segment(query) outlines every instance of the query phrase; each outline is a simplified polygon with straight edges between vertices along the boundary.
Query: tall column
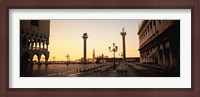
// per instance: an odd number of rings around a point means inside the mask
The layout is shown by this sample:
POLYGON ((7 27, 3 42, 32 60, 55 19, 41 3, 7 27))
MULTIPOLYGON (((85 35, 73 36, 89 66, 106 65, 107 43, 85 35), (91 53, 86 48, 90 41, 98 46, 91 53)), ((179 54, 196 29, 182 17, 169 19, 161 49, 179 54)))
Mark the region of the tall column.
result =
POLYGON ((174 60, 173 56, 172 49, 171 45, 169 43, 169 52, 170 62, 170 66, 173 67, 174 65, 174 60))
POLYGON ((45 65, 49 65, 48 64, 49 55, 46 55, 45 58, 45 65))
POLYGON ((37 47, 37 42, 39 41, 36 41, 35 44, 35 48, 34 48, 36 51, 37 47))
POLYGON ((47 43, 45 44, 47 44, 47 48, 45 49, 48 51, 49 39, 47 39, 47 43))
POLYGON ((38 57, 38 65, 41 66, 40 59, 41 59, 41 55, 37 55, 38 57))
POLYGON ((159 47, 156 47, 157 58, 158 62, 156 63, 161 64, 160 60, 162 60, 160 58, 159 47))
POLYGON ((43 51, 45 48, 45 42, 43 40, 43 51))
POLYGON ((48 43, 46 49, 48 52, 48 43))
POLYGON ((39 41, 39 51, 41 48, 41 41, 39 41))
POLYGON ((126 54, 125 41, 126 32, 124 30, 124 28, 123 28, 121 33, 120 33, 122 37, 123 43, 122 41, 123 45, 123 63, 125 66, 126 62, 126 54))
POLYGON ((163 46, 162 50, 162 54, 163 62, 162 63, 164 64, 161 64, 165 66, 166 64, 165 51, 164 53, 165 48, 163 44, 162 44, 163 46))
POLYGON ((33 51, 34 42, 35 41, 31 41, 31 48, 33 51))
POLYGON ((86 41, 88 37, 87 33, 84 33, 82 37, 84 41, 84 45, 83 50, 84 48, 83 52, 84 50, 84 61, 83 61, 85 65, 87 63, 86 60, 87 57, 86 56, 87 53, 85 52, 87 51, 86 46, 86 41))

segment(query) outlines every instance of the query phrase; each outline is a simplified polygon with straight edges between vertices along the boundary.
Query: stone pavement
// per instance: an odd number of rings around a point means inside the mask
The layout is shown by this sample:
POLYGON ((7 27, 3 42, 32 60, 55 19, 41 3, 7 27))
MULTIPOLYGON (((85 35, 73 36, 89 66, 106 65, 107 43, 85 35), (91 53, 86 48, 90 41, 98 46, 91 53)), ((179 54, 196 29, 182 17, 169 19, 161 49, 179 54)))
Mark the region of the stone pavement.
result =
POLYGON ((71 64, 68 65, 64 64, 51 64, 46 67, 45 65, 39 66, 35 65, 31 71, 29 72, 29 76, 32 77, 165 77, 165 75, 160 74, 157 72, 152 71, 147 69, 146 67, 142 67, 135 64, 123 65, 117 65, 115 70, 113 67, 112 63, 109 64, 71 64))

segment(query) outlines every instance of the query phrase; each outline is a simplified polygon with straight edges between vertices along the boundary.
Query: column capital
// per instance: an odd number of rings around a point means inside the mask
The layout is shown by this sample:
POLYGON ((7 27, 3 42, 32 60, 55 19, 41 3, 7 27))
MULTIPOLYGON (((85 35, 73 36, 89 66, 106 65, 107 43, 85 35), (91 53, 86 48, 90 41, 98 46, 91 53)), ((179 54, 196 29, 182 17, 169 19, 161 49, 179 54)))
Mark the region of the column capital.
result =
POLYGON ((125 37, 127 33, 125 32, 123 32, 119 33, 123 36, 121 37, 125 37))
POLYGON ((82 36, 83 39, 87 39, 89 37, 87 36, 82 36))

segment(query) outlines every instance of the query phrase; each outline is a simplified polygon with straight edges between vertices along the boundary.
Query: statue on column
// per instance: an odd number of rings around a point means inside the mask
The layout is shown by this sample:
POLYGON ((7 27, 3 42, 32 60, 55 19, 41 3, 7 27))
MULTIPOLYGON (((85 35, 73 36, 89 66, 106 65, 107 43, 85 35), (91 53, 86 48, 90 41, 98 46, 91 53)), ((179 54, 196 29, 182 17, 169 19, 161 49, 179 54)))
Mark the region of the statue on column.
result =
POLYGON ((87 35, 87 33, 83 33, 83 37, 86 37, 87 35))
POLYGON ((86 39, 88 38, 87 33, 83 33, 83 36, 82 37, 84 41, 84 46, 83 47, 84 55, 83 53, 84 57, 83 55, 84 60, 84 64, 88 63, 85 61, 87 61, 86 58, 87 58, 86 55, 86 50, 87 52, 86 45, 86 39))

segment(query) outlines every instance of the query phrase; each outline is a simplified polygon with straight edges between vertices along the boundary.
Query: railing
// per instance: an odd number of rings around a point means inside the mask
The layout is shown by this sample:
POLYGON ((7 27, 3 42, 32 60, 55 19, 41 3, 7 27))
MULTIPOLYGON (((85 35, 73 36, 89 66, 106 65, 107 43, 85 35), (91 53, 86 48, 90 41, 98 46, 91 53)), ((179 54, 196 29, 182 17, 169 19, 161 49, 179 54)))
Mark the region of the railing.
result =
POLYGON ((38 50, 43 51, 47 51, 47 49, 45 48, 33 47, 32 51, 33 50, 38 50))

